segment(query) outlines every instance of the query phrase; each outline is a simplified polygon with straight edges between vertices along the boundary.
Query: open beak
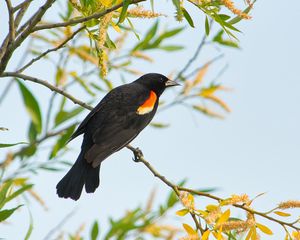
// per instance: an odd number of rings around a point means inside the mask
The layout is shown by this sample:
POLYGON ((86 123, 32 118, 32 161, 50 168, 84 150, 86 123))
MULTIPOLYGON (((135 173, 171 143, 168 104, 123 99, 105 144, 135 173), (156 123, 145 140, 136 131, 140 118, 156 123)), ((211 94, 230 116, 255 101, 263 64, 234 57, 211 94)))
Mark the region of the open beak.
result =
POLYGON ((166 87, 179 86, 180 84, 172 80, 168 80, 165 84, 166 87))

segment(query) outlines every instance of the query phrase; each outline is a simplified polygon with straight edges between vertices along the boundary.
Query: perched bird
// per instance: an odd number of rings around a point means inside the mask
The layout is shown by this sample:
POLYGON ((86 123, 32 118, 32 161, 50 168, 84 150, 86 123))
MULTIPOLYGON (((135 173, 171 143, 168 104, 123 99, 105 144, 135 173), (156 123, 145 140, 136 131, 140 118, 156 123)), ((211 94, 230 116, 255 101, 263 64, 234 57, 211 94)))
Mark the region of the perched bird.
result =
POLYGON ((99 185, 99 172, 102 161, 128 144, 150 123, 156 112, 159 102, 159 98, 166 88, 178 85, 175 81, 170 80, 163 75, 155 73, 150 73, 142 76, 132 83, 119 86, 110 91, 100 102, 86 117, 73 134, 69 141, 84 133, 81 147, 81 151, 75 163, 69 171, 56 186, 58 196, 64 198, 79 199, 84 185, 87 193, 93 193, 99 185))

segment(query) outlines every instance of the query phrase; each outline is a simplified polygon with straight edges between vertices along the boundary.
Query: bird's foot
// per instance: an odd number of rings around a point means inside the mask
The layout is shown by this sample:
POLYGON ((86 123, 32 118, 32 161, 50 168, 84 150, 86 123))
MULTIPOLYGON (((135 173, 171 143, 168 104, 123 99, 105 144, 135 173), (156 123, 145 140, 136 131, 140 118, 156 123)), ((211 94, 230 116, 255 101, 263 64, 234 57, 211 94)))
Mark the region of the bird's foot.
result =
POLYGON ((134 153, 133 151, 134 154, 133 161, 138 162, 140 162, 142 157, 143 157, 143 153, 142 152, 139 148, 135 148, 134 153))

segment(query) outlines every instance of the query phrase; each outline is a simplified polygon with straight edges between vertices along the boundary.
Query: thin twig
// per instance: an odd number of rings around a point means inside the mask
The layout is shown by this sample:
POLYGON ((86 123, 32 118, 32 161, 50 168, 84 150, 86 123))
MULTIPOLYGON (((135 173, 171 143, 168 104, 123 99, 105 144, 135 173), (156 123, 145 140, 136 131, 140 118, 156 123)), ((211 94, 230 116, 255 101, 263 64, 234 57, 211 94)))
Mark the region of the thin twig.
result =
POLYGON ((75 214, 76 210, 76 208, 74 209, 69 213, 56 225, 49 231, 43 239, 43 240, 47 240, 51 238, 53 234, 59 230, 60 229, 61 229, 64 224, 75 214))
POLYGON ((20 9, 21 9, 26 5, 33 1, 34 0, 26 0, 22 2, 13 8, 14 13, 15 12, 19 10, 20 9))
MULTIPOLYGON (((92 19, 97 19, 103 16, 120 8, 123 6, 123 2, 112 7, 98 13, 93 14, 89 16, 80 18, 72 19, 68 21, 59 23, 47 24, 42 24, 37 26, 32 29, 32 32, 39 31, 39 30, 55 28, 62 27, 66 27, 68 26, 86 22, 92 19)), ((136 4, 140 2, 147 1, 145 0, 134 0, 129 4, 136 4)))
POLYGON ((58 50, 63 47, 65 47, 63 46, 75 37, 75 36, 85 28, 85 26, 82 26, 74 32, 61 43, 56 47, 51 49, 49 49, 43 53, 38 56, 34 58, 21 68, 15 72, 20 73, 24 71, 24 70, 30 66, 35 62, 39 60, 51 52, 57 51, 58 50))
POLYGON ((200 53, 201 50, 205 44, 205 41, 207 37, 208 36, 204 35, 197 48, 193 56, 186 64, 182 69, 177 75, 174 80, 178 80, 181 79, 183 74, 187 71, 190 66, 197 58, 200 53))
POLYGON ((74 103, 79 105, 87 109, 92 110, 92 107, 85 103, 74 97, 70 94, 63 90, 55 86, 44 80, 34 77, 26 75, 20 73, 12 72, 4 72, 0 77, 14 77, 22 79, 26 81, 26 80, 37 83, 46 87, 53 91, 54 91, 64 96, 69 99, 74 103))
POLYGON ((184 78, 189 78, 197 73, 201 70, 207 65, 209 65, 224 57, 224 54, 219 54, 221 55, 218 55, 212 59, 210 60, 200 67, 196 68, 192 71, 184 76, 186 77, 184 78))

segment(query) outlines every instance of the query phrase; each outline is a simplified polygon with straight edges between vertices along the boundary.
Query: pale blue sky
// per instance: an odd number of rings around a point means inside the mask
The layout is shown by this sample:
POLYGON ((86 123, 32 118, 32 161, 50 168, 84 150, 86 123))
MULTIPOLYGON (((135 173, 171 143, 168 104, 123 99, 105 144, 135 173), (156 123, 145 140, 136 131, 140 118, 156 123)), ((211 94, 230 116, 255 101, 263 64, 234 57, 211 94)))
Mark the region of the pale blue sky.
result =
MULTIPOLYGON (((257 210, 268 210, 281 201, 291 199, 300 199, 299 185, 300 153, 300 110, 298 105, 300 101, 299 60, 300 51, 299 42, 300 34, 298 30, 300 2, 293 0, 288 3, 267 0, 257 2, 252 14, 253 20, 242 23, 238 26, 244 33, 239 35, 241 50, 223 49, 226 55, 220 66, 228 63, 229 67, 221 79, 223 83, 234 90, 224 97, 233 111, 223 120, 213 120, 197 113, 191 113, 181 107, 176 107, 157 115, 156 120, 171 123, 171 127, 164 130, 148 128, 133 142, 133 146, 139 146, 156 169, 170 180, 177 181, 188 178, 188 186, 196 188, 218 187, 217 195, 226 197, 232 194, 248 193, 252 197, 263 192, 268 193, 255 202, 257 210)), ((105 228, 108 216, 116 217, 122 215, 126 209, 130 209, 144 203, 154 186, 158 191, 156 202, 161 204, 169 190, 160 181, 156 180, 144 166, 131 161, 132 153, 125 149, 106 160, 101 170, 101 185, 94 195, 83 194, 80 200, 76 202, 57 198, 55 191, 56 184, 65 172, 55 174, 45 172, 34 178, 35 188, 46 201, 50 211, 46 212, 34 202, 31 207, 35 219, 32 239, 41 239, 59 221, 74 208, 78 209, 73 218, 67 222, 64 229, 73 231, 86 221, 88 229, 93 219, 98 219, 101 225, 105 228)), ((187 29, 177 40, 188 46, 187 50, 170 55, 152 54, 158 60, 152 65, 141 62, 138 66, 141 71, 168 73, 172 70, 180 68, 191 56, 203 33, 202 21, 196 29, 187 29)), ((24 130, 27 126, 25 111, 20 103, 17 88, 9 94, 5 104, 1 105, 1 114, 0 125, 9 128, 9 132, 1 133, 0 142, 10 142, 22 140, 25 136, 24 130), (12 107, 19 110, 13 112, 12 107)), ((25 234, 28 224, 28 214, 25 208, 11 218, 12 225, 0 226, 1 237, 8 239, 21 239, 25 234)), ((47 79, 48 66, 41 65, 32 69, 32 73, 47 79)), ((198 61, 199 65, 217 54, 214 49, 207 49, 198 61)), ((279 226, 270 224, 276 235, 270 238, 264 235, 261 239, 281 239, 283 230, 279 226)), ((75 160, 81 139, 77 139, 69 145, 76 150, 67 156, 75 160)), ((170 18, 174 9, 168 9, 170 17, 161 20, 172 26, 179 26, 170 18)), ((49 95, 50 91, 37 86, 42 98, 44 94, 49 95)), ((7 79, 1 79, 0 88, 6 85, 7 79)), ((1 160, 7 150, 1 150, 1 160)), ((42 160, 46 156, 39 155, 37 159, 42 160)), ((150 25, 145 19, 142 24, 150 25)), ((209 72, 209 76, 214 76, 214 72, 209 72)), ((1 2, 1 15, 4 8, 1 2)), ((195 22, 204 17, 195 18, 195 22)), ((164 97, 171 96, 171 91, 164 97)))

